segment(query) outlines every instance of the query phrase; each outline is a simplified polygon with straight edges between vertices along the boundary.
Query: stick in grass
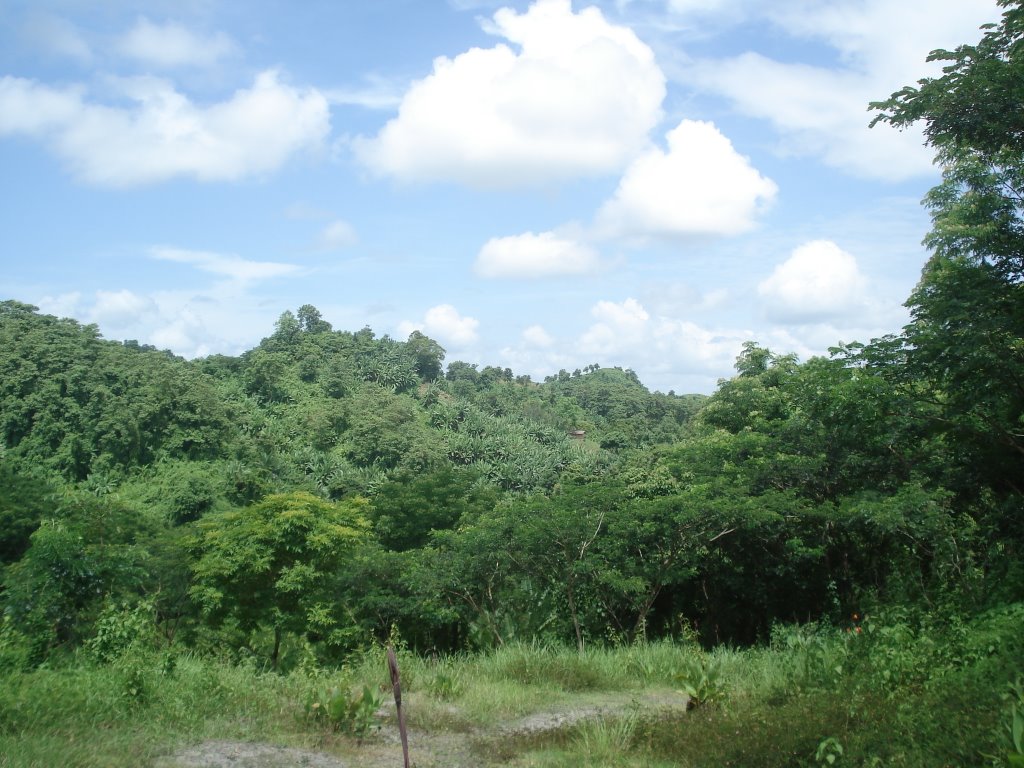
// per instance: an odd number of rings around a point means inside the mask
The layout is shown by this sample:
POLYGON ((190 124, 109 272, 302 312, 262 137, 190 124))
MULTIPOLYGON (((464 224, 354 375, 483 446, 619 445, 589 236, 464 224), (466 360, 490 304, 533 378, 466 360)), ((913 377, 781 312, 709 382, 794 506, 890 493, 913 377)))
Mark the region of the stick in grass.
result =
POLYGON ((389 645, 387 655, 390 674, 396 706, 400 734, 403 752, 404 768, 411 768, 406 727, 401 702, 401 695, 400 676, 396 654, 392 646, 389 645))

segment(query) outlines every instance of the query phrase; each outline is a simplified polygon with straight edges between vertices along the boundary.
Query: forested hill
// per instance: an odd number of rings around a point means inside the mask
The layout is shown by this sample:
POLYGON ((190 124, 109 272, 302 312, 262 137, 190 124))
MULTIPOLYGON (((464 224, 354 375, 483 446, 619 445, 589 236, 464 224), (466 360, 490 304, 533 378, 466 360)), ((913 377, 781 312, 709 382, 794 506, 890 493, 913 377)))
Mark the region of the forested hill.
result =
POLYGON ((563 472, 601 475, 619 450, 675 441, 704 397, 650 394, 632 372, 588 366, 586 374, 562 372, 539 385, 506 369, 454 361, 443 372, 444 349, 416 331, 404 342, 376 336, 368 327, 355 333, 334 331, 311 305, 282 315, 273 334, 240 357, 215 356, 190 362, 132 341, 121 343, 100 339, 96 327, 40 314, 33 307, 8 300, 0 304, 0 422, 7 461, 46 470, 62 481, 112 487, 143 467, 171 462, 202 462, 215 474, 250 475, 247 499, 286 489, 323 490, 330 476, 338 485, 326 494, 335 499, 395 470, 419 471, 447 466, 472 467, 503 490, 550 490, 563 472))
POLYGON ((240 357, 215 356, 191 362, 133 342, 104 341, 95 327, 50 317, 14 300, 0 303, 0 549, 4 619, 0 656, 27 665, 122 632, 142 615, 170 642, 217 653, 249 653, 277 665, 289 647, 334 664, 372 638, 397 633, 414 647, 454 650, 538 639, 586 644, 695 633, 707 643, 761 641, 780 622, 818 620, 836 625, 867 604, 928 616, 938 608, 965 621, 999 606, 1015 616, 1024 597, 1024 235, 1019 189, 1024 188, 1024 150, 1019 123, 1020 55, 1023 10, 1008 2, 1005 18, 976 45, 933 54, 948 64, 942 74, 872 105, 880 119, 900 128, 921 120, 943 166, 943 181, 925 198, 934 224, 925 242, 932 253, 907 304, 912 319, 900 334, 835 349, 831 357, 806 360, 746 343, 735 372, 710 398, 649 393, 631 371, 592 366, 536 383, 507 369, 444 361, 444 349, 418 332, 402 342, 364 330, 335 332, 312 305, 281 315, 271 336, 240 357), (965 109, 982 93, 984 110, 965 109))
POLYGON ((0 545, 8 626, 28 637, 34 658, 89 640, 109 606, 144 601, 166 633, 197 643, 250 648, 272 626, 274 664, 289 638, 311 643, 326 660, 394 628, 416 646, 454 649, 540 636, 585 643, 671 633, 691 625, 708 641, 755 641, 777 621, 841 617, 866 598, 931 603, 954 595, 976 607, 1021 597, 1020 391, 995 388, 1005 357, 991 370, 974 366, 986 338, 970 340, 973 357, 956 377, 930 361, 928 312, 941 292, 933 287, 904 336, 837 350, 831 359, 796 360, 748 342, 731 378, 710 398, 649 393, 631 371, 593 366, 536 383, 505 369, 452 362, 444 373, 442 347, 416 332, 405 343, 363 331, 334 331, 311 305, 282 315, 271 335, 249 353, 187 361, 149 347, 103 340, 96 330, 13 301, 0 303, 0 423, 3 437, 0 545))
MULTIPOLYGON (((647 683, 681 685, 704 711, 682 718, 608 720, 557 742, 614 751, 603 763, 582 758, 543 765, 750 765, 1024 765, 1024 151, 1024 2, 999 0, 1006 13, 977 43, 931 54, 943 71, 872 105, 880 120, 898 128, 922 122, 944 174, 924 202, 932 214, 928 260, 909 300, 910 322, 901 332, 807 360, 747 342, 730 377, 709 397, 650 393, 630 370, 592 366, 536 383, 509 370, 446 360, 439 344, 416 332, 403 342, 365 330, 335 332, 312 305, 283 314, 270 335, 246 354, 187 361, 138 343, 103 340, 97 330, 11 300, 0 307, 0 765, 108 764, 80 745, 106 741, 112 727, 136 746, 148 738, 140 725, 148 715, 166 732, 151 752, 208 734, 202 715, 235 700, 213 736, 260 730, 254 692, 276 721, 368 725, 377 707, 372 676, 353 694, 348 670, 387 640, 431 680, 433 721, 474 732, 481 723, 455 717, 447 699, 459 696, 455 654, 478 649, 500 669, 499 682, 462 701, 473 717, 485 698, 522 716, 521 704, 594 686, 592 649, 614 649, 616 670, 647 683), (299 717, 286 680, 318 688, 299 717), (722 645, 746 646, 741 667, 720 665, 722 645), (649 759, 697 743, 685 763, 649 759), (320 699, 328 678, 344 681, 320 699), (187 669, 172 686, 179 658, 187 669)), ((503 728, 487 754, 504 760, 513 731, 503 728)), ((114 743, 111 764, 140 764, 114 743)))

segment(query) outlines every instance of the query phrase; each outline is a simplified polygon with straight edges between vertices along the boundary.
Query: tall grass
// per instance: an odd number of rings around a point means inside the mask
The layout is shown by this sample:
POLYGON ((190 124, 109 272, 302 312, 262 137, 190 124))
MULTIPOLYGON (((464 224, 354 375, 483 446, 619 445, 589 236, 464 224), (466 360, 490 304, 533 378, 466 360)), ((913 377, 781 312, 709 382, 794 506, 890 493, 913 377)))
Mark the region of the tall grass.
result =
POLYGON ((309 682, 297 676, 282 677, 207 659, 183 656, 169 669, 162 658, 154 654, 134 654, 111 665, 97 665, 81 660, 60 668, 11 673, 0 678, 0 767, 9 768, 35 766, 140 766, 183 742, 207 738, 272 738, 291 743, 303 743, 305 734, 297 715, 309 682))
MULTIPOLYGON (((1024 672, 1023 606, 1010 606, 966 624, 911 622, 898 615, 865 623, 862 634, 810 627, 779 629, 768 646, 742 650, 720 648, 706 653, 690 643, 669 641, 585 651, 539 643, 511 645, 486 653, 433 658, 398 649, 410 726, 419 733, 443 732, 476 744, 481 766, 501 759, 520 766, 736 766, 764 768, 819 765, 819 746, 828 739, 843 747, 836 766, 997 766, 1006 763, 1006 685, 1024 672), (530 733, 504 728, 524 715, 569 709, 595 702, 618 701, 616 710, 557 729, 530 733), (687 713, 622 705, 641 694, 691 687, 702 673, 705 701, 687 713)), ((104 665, 81 655, 53 668, 0 672, 0 768, 140 766, 187 743, 212 738, 268 741, 296 746, 324 745, 326 724, 303 716, 310 697, 327 688, 368 686, 383 693, 390 688, 383 648, 373 647, 352 656, 341 670, 300 664, 286 675, 187 654, 172 662, 157 652, 131 650, 104 665)), ((344 737, 332 735, 327 744, 344 749, 344 737)))

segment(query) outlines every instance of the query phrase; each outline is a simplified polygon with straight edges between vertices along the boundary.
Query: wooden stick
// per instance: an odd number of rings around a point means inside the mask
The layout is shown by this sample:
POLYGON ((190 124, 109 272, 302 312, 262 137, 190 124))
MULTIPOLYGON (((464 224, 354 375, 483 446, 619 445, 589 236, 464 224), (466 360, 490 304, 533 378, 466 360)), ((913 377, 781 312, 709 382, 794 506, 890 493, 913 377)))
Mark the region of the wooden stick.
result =
POLYGON ((411 768, 406 727, 401 702, 401 695, 400 676, 396 654, 392 646, 389 645, 387 655, 390 674, 396 706, 400 734, 403 752, 404 768, 411 768))

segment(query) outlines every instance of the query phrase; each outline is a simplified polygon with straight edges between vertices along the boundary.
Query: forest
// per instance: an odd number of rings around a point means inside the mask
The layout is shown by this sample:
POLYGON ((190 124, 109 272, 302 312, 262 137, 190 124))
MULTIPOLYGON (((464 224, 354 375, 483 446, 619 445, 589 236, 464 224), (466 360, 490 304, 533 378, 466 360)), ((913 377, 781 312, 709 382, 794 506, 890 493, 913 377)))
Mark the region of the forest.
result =
MULTIPOLYGON (((364 734, 380 699, 369 665, 387 642, 398 646, 414 694, 459 703, 487 679, 540 685, 545 696, 659 681, 686 691, 694 707, 684 720, 640 713, 603 742, 586 729, 496 750, 502 760, 515 765, 1024 765, 1024 127, 1024 9, 1008 1, 1002 23, 987 29, 979 43, 933 54, 945 70, 872 106, 876 120, 900 127, 921 123, 944 175, 924 201, 933 218, 921 280, 907 301, 911 319, 903 331, 806 360, 749 341, 712 396, 650 392, 631 370, 593 364, 536 381, 504 368, 447 360, 440 344, 417 331, 402 341, 370 330, 336 331, 311 304, 283 313, 259 345, 243 354, 187 360, 139 342, 104 340, 97 329, 9 299, 0 308, 0 766, 144 764, 199 733, 247 737, 280 728, 280 741, 341 750, 344 734, 364 734)), ((444 729, 442 713, 434 716, 420 727, 444 729)), ((521 710, 486 710, 485 719, 521 710)))

